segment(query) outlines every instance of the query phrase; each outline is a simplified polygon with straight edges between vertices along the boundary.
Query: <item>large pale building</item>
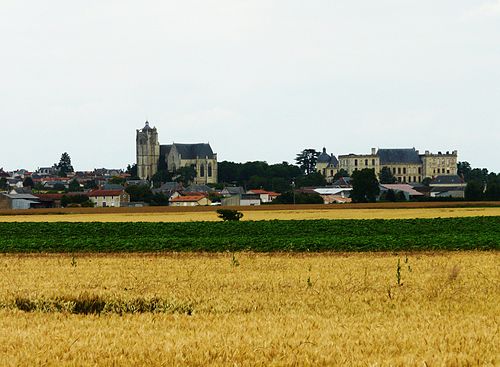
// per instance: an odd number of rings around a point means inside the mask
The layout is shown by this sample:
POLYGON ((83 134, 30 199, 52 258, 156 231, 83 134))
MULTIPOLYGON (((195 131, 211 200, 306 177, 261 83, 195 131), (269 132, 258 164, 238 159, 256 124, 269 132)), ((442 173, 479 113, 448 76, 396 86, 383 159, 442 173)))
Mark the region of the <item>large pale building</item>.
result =
POLYGON ((174 173, 179 169, 183 167, 192 166, 196 172, 196 176, 194 180, 195 184, 213 184, 217 183, 218 170, 217 165, 217 154, 213 152, 211 147, 208 143, 185 144, 174 143, 169 145, 160 145, 158 138, 158 133, 155 127, 150 127, 149 122, 146 122, 144 127, 136 131, 136 152, 138 176, 142 179, 151 179, 156 172, 162 168, 174 173))
POLYGON ((443 152, 433 153, 426 151, 422 155, 414 148, 392 149, 378 149, 372 148, 371 154, 353 154, 339 155, 337 161, 333 155, 329 155, 324 148, 318 159, 316 170, 324 175, 327 180, 331 182, 335 174, 342 169, 348 172, 349 175, 358 170, 366 169, 373 169, 378 176, 383 167, 388 167, 398 182, 405 183, 420 183, 426 178, 433 178, 439 175, 457 175, 457 164, 458 152, 455 150, 451 152, 441 153, 443 152))

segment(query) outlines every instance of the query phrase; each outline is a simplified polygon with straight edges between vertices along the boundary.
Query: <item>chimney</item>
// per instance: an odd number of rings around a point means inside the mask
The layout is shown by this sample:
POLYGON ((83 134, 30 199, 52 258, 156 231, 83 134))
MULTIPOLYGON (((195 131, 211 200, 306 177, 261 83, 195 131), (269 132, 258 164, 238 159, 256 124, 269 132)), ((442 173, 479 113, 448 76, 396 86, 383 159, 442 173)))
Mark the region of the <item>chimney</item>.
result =
POLYGON ((453 155, 457 155, 458 153, 457 149, 456 151, 455 149, 452 153, 453 155))
POLYGON ((426 150, 425 153, 425 155, 430 155, 430 151, 428 150, 426 150))
POLYGON ((375 155, 376 153, 376 148, 371 148, 371 155, 375 155))

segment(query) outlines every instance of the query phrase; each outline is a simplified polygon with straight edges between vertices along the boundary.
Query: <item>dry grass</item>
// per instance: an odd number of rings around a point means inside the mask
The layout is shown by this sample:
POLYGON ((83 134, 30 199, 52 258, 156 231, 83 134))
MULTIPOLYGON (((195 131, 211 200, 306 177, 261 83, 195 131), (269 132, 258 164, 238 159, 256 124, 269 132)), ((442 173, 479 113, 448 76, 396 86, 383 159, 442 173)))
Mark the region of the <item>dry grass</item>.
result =
MULTIPOLYGON (((369 209, 360 208, 352 209, 307 209, 263 210, 241 209, 244 214, 243 220, 302 219, 378 219, 419 218, 489 216, 500 216, 500 207, 476 207, 454 208, 421 208, 369 209)), ((219 221, 217 214, 213 211, 176 211, 156 212, 124 212, 108 213, 49 214, 39 215, 35 214, 25 215, 0 215, 0 222, 57 222, 61 221, 72 222, 91 222, 95 221, 104 222, 174 222, 197 221, 219 221)))
POLYGON ((495 252, 467 253, 399 254, 263 254, 243 253, 233 254, 101 255, 82 255, 74 258, 70 255, 1 255, 0 260, 0 300, 3 304, 0 314, 0 365, 249 365, 356 365, 427 366, 499 365, 500 277, 500 255, 495 252), (154 296, 193 306, 193 314, 167 313, 76 315, 65 312, 22 312, 12 305, 17 296, 34 300, 77 297, 83 294, 123 300, 154 296), (397 285, 396 273, 399 258, 402 286, 397 285))

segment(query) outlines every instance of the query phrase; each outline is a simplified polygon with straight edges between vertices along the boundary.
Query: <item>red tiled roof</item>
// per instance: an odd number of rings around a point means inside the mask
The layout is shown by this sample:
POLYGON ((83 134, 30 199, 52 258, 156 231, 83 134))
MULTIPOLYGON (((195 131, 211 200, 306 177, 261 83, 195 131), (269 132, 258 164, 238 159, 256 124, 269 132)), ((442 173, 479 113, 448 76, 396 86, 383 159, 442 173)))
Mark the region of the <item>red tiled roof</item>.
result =
POLYGON ((94 197, 111 196, 119 196, 123 194, 124 192, 124 190, 95 190, 88 193, 89 198, 90 197, 94 197))
POLYGON ((271 196, 279 196, 280 194, 275 192, 259 189, 248 190, 255 194, 267 194, 271 196))
POLYGON ((33 194, 40 199, 45 201, 50 200, 58 200, 62 199, 63 194, 33 194))
POLYGON ((197 195, 195 196, 182 196, 172 199, 171 202, 196 202, 200 200, 205 198, 206 197, 201 195, 197 195))

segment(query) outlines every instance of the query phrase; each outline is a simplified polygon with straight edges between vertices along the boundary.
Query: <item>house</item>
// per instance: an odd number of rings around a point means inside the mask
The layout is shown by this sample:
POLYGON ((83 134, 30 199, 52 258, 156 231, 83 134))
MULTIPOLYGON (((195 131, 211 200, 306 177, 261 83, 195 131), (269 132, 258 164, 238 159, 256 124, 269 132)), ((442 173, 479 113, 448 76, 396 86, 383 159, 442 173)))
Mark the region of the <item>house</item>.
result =
POLYGON ((322 174, 326 179, 330 184, 333 180, 333 178, 339 169, 339 162, 336 157, 332 154, 328 154, 325 147, 324 147, 321 154, 318 156, 316 164, 316 171, 322 174))
POLYGON ((95 207, 118 207, 125 206, 125 204, 130 202, 130 196, 126 191, 122 190, 101 190, 93 190, 88 193, 89 199, 93 202, 95 207))
POLYGON ((203 195, 190 195, 188 196, 180 196, 173 198, 170 199, 170 205, 173 206, 206 206, 211 204, 210 200, 205 196, 203 195))
POLYGON ((261 201, 260 196, 259 194, 239 194, 241 195, 236 195, 224 197, 222 198, 221 203, 222 206, 257 206, 261 205, 261 201))
POLYGON ((380 192, 382 193, 391 190, 395 192, 393 193, 397 193, 402 192, 405 197, 406 200, 408 200, 424 196, 424 194, 414 189, 414 187, 410 185, 406 184, 381 184, 380 187, 380 192))
POLYGON ((0 209, 28 209, 39 206, 40 202, 36 196, 29 194, 8 194, 2 193, 0 196, 0 209))
POLYGON ((235 186, 227 186, 229 187, 225 187, 221 192, 221 194, 225 197, 227 197, 237 195, 241 195, 245 194, 245 191, 243 187, 235 186))
POLYGON ((441 175, 436 177, 429 183, 429 187, 431 187, 430 196, 433 197, 442 197, 461 198, 465 198, 465 188, 467 184, 465 182, 460 176, 456 175, 441 175))
POLYGON ((267 203, 271 202, 281 194, 275 192, 259 189, 253 189, 248 191, 247 190, 247 194, 256 194, 260 196, 261 203, 267 203))
POLYGON ((322 197, 325 204, 340 203, 346 203, 351 202, 350 195, 352 188, 328 187, 322 188, 317 188, 312 191, 318 194, 322 197))

